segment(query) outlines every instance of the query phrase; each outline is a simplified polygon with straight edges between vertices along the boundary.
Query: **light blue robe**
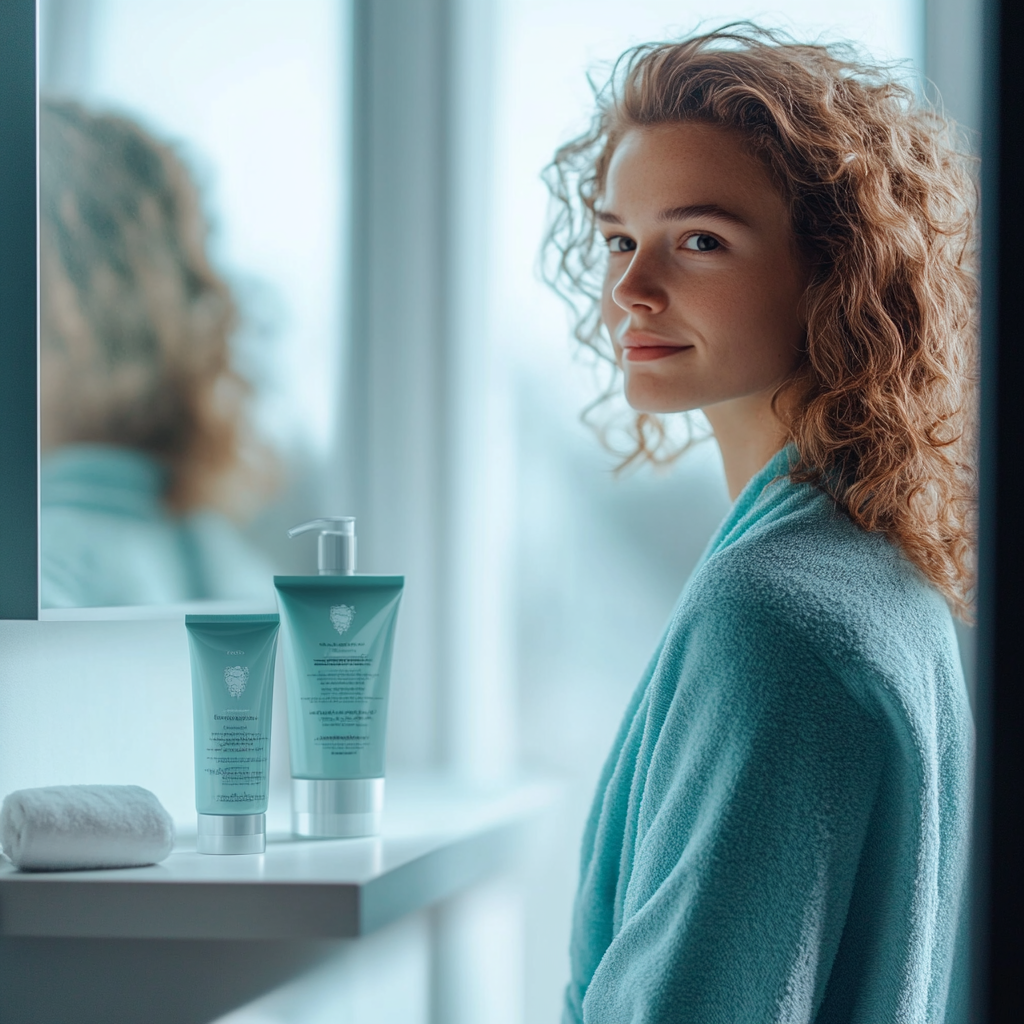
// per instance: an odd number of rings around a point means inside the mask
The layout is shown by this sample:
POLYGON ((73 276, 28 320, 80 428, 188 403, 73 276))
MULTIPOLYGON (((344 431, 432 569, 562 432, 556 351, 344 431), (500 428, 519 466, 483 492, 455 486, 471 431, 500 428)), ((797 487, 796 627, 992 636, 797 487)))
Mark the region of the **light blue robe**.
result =
POLYGON ((967 880, 973 726, 950 613, 941 598, 886 538, 860 530, 821 492, 786 478, 792 449, 783 449, 744 489, 704 555, 630 704, 603 771, 584 835, 563 1024, 834 1024, 940 1024, 965 1020, 967 880))
POLYGON ((171 515, 162 502, 166 473, 152 458, 137 450, 97 444, 72 444, 43 456, 40 473, 40 598, 42 607, 116 606, 176 603, 200 599, 254 599, 273 604, 272 568, 244 540, 228 519, 212 511, 197 511, 184 516, 171 515))

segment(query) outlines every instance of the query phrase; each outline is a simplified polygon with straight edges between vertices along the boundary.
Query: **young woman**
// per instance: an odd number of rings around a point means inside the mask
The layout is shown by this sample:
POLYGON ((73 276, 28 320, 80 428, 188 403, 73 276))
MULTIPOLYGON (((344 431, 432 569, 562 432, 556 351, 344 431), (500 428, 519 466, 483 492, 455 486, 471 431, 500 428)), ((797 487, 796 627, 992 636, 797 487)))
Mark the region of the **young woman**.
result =
POLYGON ((735 26, 674 44, 642 46, 625 55, 603 93, 592 129, 557 153, 549 180, 560 207, 549 241, 558 255, 556 285, 584 303, 576 334, 615 361, 636 417, 632 458, 662 458, 663 414, 701 409, 714 429, 734 504, 692 576, 625 717, 603 772, 584 836, 564 1024, 765 1024, 769 1022, 944 1022, 963 1018, 966 993, 966 904, 972 724, 950 611, 967 613, 972 583, 974 336, 973 220, 975 199, 969 164, 944 121, 888 75, 841 50, 792 44, 749 26, 735 26))

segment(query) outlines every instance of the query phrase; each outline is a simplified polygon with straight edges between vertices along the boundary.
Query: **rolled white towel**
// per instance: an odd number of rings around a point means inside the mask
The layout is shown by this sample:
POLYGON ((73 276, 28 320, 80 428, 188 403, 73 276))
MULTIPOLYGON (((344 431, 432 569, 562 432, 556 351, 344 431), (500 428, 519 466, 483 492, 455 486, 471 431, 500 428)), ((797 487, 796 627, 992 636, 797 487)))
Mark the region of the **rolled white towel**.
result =
POLYGON ((25 789, 8 794, 0 810, 0 843, 4 852, 18 868, 29 870, 67 870, 140 866, 159 862, 168 856, 175 842, 173 821, 154 794, 139 786, 74 785, 25 789))

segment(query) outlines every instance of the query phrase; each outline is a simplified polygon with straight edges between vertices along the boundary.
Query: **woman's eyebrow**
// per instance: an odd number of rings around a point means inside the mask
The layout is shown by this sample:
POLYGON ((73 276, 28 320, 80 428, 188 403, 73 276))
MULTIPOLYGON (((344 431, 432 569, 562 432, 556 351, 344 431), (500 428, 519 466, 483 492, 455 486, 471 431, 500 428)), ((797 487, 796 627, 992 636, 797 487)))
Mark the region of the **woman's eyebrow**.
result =
MULTIPOLYGON (((658 220, 664 222, 682 220, 699 217, 723 220, 749 228, 749 223, 743 217, 716 204, 692 204, 664 209, 658 215, 658 220)), ((603 223, 619 225, 623 224, 622 218, 610 211, 599 210, 594 213, 597 220, 603 223)))
POLYGON ((739 215, 716 204, 692 204, 662 210, 658 216, 658 221, 674 221, 700 217, 723 220, 743 226, 749 226, 748 221, 739 215))

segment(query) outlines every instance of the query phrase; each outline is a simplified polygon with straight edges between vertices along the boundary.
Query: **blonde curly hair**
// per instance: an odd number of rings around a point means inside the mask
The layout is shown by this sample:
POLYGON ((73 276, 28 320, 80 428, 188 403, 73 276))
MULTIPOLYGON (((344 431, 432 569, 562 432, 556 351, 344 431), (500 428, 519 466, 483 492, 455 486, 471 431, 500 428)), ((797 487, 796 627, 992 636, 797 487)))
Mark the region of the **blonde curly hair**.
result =
MULTIPOLYGON (((798 369, 775 393, 775 406, 800 457, 790 476, 823 489, 863 529, 882 533, 896 544, 961 617, 968 618, 974 586, 976 495, 977 292, 975 227, 977 196, 973 159, 955 127, 883 68, 866 63, 852 47, 800 44, 749 23, 738 23, 677 42, 637 46, 623 55, 597 97, 597 112, 588 131, 560 148, 544 174, 556 208, 545 244, 545 277, 571 303, 577 339, 615 367, 613 348, 599 316, 606 251, 594 218, 614 149, 626 131, 693 121, 738 130, 788 202, 795 237, 812 273, 805 300, 807 335, 798 369)), ((664 419, 644 412, 633 417, 621 464, 671 461, 693 442, 672 446, 664 419)), ((618 388, 613 384, 583 415, 608 437, 593 415, 618 388)))

